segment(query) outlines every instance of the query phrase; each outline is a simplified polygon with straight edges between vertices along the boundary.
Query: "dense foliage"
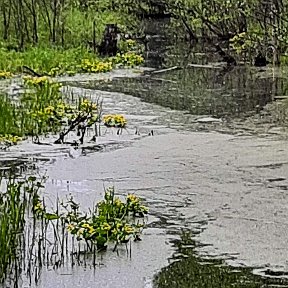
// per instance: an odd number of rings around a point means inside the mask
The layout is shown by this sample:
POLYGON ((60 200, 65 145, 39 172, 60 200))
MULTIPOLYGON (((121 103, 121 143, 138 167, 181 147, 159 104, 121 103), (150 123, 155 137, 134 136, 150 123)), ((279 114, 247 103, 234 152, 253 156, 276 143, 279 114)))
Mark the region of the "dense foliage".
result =
POLYGON ((288 22, 288 1, 274 0, 267 1, 253 0, 214 0, 210 1, 194 0, 164 0, 143 0, 151 5, 161 6, 165 12, 170 14, 175 20, 185 28, 189 35, 193 40, 197 40, 199 36, 207 38, 215 38, 218 40, 226 41, 230 44, 230 48, 245 58, 261 54, 266 55, 270 54, 270 58, 277 64, 280 60, 280 56, 286 54, 288 40, 287 36, 288 22))
POLYGON ((226 43, 225 48, 229 47, 233 53, 242 59, 247 60, 253 59, 258 55, 264 55, 275 63, 279 63, 287 53, 288 8, 288 1, 274 0, 263 1, 257 0, 214 0, 210 1, 194 0, 140 0, 136 1, 126 0, 51 0, 2 0, 0 7, 1 26, 0 31, 3 41, 2 46, 11 49, 21 50, 35 44, 46 45, 50 42, 54 45, 65 47, 91 47, 100 44, 106 24, 117 24, 122 34, 133 31, 141 34, 142 27, 139 22, 139 17, 155 15, 160 16, 172 16, 177 26, 181 26, 193 40, 203 37, 210 40, 215 38, 226 43))
POLYGON ((66 0, 2 0, 0 6, 1 32, 5 47, 21 50, 32 44, 46 44, 50 42, 54 45, 69 47, 87 46, 86 45, 95 41, 99 42, 106 24, 117 23, 125 33, 125 27, 129 27, 129 23, 133 23, 133 19, 131 15, 123 13, 115 9, 111 9, 113 6, 113 1, 88 1, 66 0))

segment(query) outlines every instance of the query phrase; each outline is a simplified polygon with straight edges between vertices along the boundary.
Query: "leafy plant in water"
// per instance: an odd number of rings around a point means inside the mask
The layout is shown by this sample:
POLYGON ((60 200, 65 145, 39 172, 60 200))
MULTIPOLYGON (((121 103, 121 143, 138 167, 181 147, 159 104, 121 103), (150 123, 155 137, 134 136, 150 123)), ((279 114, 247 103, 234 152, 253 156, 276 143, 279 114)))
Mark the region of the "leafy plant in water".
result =
POLYGON ((85 132, 87 128, 100 121, 101 107, 101 102, 94 103, 87 99, 82 98, 73 106, 64 102, 63 96, 60 92, 61 84, 53 82, 49 77, 23 77, 25 88, 29 90, 23 95, 19 97, 19 101, 14 102, 6 96, 0 97, 0 143, 4 144, 4 148, 18 143, 24 137, 33 136, 34 142, 39 143, 39 135, 45 135, 49 133, 56 133, 60 132, 59 143, 64 142, 64 137, 71 131, 77 129, 81 136, 80 141, 82 144, 85 132), (62 127, 66 129, 61 132, 62 127))
POLYGON ((140 223, 140 221, 135 222, 136 217, 143 218, 148 212, 148 208, 142 204, 140 199, 133 194, 129 194, 124 201, 115 196, 115 192, 113 187, 106 189, 104 199, 105 200, 98 202, 93 211, 89 214, 81 212, 79 204, 72 198, 66 203, 62 205, 66 212, 58 213, 48 213, 44 207, 43 203, 38 197, 34 203, 34 212, 37 217, 44 218, 49 220, 62 219, 66 224, 67 231, 71 234, 76 236, 77 241, 85 241, 85 242, 91 251, 94 244, 98 249, 105 249, 110 241, 115 244, 115 248, 121 243, 126 243, 131 239, 140 240, 140 233, 143 228, 144 222, 140 223))
POLYGON ((127 122, 127 121, 123 115, 115 114, 111 114, 113 115, 107 115, 103 116, 103 122, 106 127, 110 127, 123 128, 126 126, 127 122))
POLYGON ((106 189, 105 193, 104 200, 98 203, 91 215, 82 215, 77 208, 75 211, 75 203, 72 203, 74 208, 69 212, 65 218, 66 223, 68 224, 67 228, 69 232, 77 237, 77 240, 84 240, 92 245, 96 244, 98 249, 105 248, 110 241, 114 242, 116 248, 119 243, 127 243, 132 237, 135 240, 140 240, 139 235, 144 224, 136 223, 131 223, 134 221, 134 217, 144 217, 148 212, 147 207, 143 206, 139 198, 134 195, 128 195, 125 201, 121 201, 121 199, 115 196, 115 192, 113 187, 106 189))
POLYGON ((137 54, 133 52, 126 52, 128 53, 121 54, 119 53, 115 56, 110 58, 112 62, 116 65, 120 66, 133 67, 138 66, 144 63, 144 58, 140 55, 137 54))

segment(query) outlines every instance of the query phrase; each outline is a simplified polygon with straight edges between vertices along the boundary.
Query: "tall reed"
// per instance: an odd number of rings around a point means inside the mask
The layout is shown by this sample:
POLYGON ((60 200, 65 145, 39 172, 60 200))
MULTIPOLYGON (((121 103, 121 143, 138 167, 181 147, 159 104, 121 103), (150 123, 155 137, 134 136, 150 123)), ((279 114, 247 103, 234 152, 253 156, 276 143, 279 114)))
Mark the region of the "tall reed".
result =
POLYGON ((0 242, 0 283, 4 282, 8 275, 12 278, 16 277, 17 278, 21 270, 21 265, 20 265, 22 256, 21 249, 21 244, 23 240, 23 233, 26 221, 25 222, 25 217, 29 204, 41 186, 39 182, 35 182, 36 178, 32 177, 22 181, 16 180, 14 176, 11 175, 6 179, 2 177, 0 181, 0 242))

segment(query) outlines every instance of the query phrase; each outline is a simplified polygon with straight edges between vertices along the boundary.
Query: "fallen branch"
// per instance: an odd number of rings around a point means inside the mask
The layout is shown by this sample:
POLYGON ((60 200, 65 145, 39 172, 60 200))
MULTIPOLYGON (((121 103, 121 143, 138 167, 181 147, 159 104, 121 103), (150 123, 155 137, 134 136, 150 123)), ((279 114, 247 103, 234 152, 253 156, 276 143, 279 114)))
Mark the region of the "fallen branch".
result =
POLYGON ((171 67, 164 69, 153 71, 149 74, 158 74, 167 72, 175 70, 181 69, 181 67, 176 66, 172 66, 174 67, 171 67))
POLYGON ((59 138, 53 143, 56 144, 63 144, 64 142, 64 137, 67 135, 79 125, 79 124, 87 119, 87 116, 82 116, 80 113, 73 122, 72 120, 72 122, 69 127, 66 131, 62 131, 59 136, 59 138))
POLYGON ((36 77, 40 77, 44 76, 40 74, 35 71, 31 68, 27 66, 24 65, 23 68, 24 69, 28 70, 30 73, 31 74, 36 77))
POLYGON ((209 65, 193 64, 187 64, 187 67, 198 68, 214 69, 223 69, 223 66, 209 65))
POLYGON ((151 80, 162 82, 166 82, 170 83, 177 84, 177 81, 175 81, 167 79, 159 78, 153 78, 155 77, 151 78, 151 80))

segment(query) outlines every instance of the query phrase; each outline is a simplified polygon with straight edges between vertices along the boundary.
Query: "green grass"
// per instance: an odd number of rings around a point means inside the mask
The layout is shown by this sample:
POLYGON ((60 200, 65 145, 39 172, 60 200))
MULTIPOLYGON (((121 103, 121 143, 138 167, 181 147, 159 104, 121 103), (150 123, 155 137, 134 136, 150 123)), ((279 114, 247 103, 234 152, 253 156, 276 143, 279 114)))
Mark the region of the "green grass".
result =
POLYGON ((62 99, 59 89, 59 84, 46 80, 33 88, 27 84, 30 89, 34 89, 32 92, 28 92, 21 96, 18 102, 13 101, 6 95, 1 95, 0 100, 0 143, 1 141, 1 137, 5 138, 5 135, 9 135, 22 137, 45 134, 53 131, 56 132, 62 125, 49 125, 49 119, 44 118, 41 113, 47 107, 51 105, 57 105, 62 99))
POLYGON ((86 49, 81 47, 75 48, 66 49, 54 47, 51 48, 47 47, 44 48, 40 47, 33 47, 23 51, 25 52, 7 51, 6 49, 2 48, 0 55, 0 70, 9 71, 13 73, 17 73, 21 72, 24 65, 29 67, 40 73, 46 74, 45 73, 49 74, 52 68, 59 67, 61 70, 66 71, 72 70, 76 64, 80 64, 82 59, 97 59, 97 57, 91 53, 86 49))
POLYGON ((136 53, 131 51, 113 57, 105 58, 101 58, 82 46, 75 48, 65 49, 56 47, 50 48, 33 47, 28 49, 23 52, 9 51, 4 48, 0 49, 0 71, 8 71, 15 74, 23 72, 23 66, 28 66, 40 74, 45 75, 54 76, 66 74, 73 75, 76 73, 84 73, 106 72, 111 70, 117 63, 127 67, 131 67, 139 65, 143 63, 144 59, 136 53), (85 62, 89 64, 88 67, 84 66, 85 62), (94 70, 90 68, 97 68, 94 70))

